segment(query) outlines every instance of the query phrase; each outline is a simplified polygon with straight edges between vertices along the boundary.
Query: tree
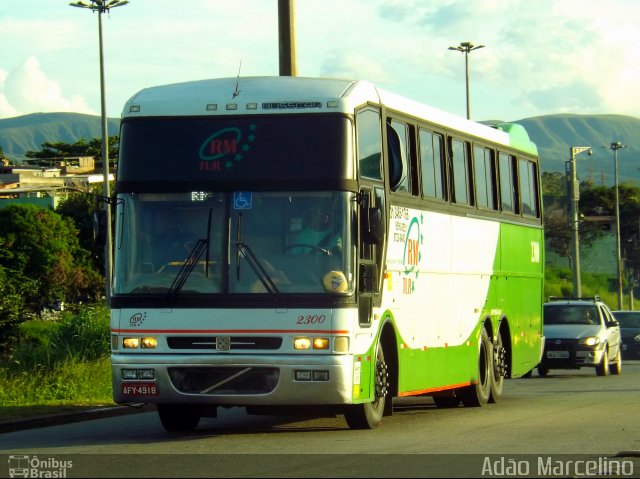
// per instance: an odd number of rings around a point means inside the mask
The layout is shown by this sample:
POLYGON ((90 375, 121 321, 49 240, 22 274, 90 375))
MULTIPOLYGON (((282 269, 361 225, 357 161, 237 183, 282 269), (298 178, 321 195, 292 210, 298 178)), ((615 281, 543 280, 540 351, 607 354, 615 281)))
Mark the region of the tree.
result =
MULTIPOLYGON (((620 230, 620 241, 627 281, 637 282, 640 277, 640 188, 630 183, 623 183, 618 186, 620 230)), ((605 215, 615 217, 616 213, 615 206, 615 187, 596 186, 586 190, 583 196, 583 204, 586 212, 593 215, 605 215)))
POLYGON ((93 187, 91 192, 77 192, 71 194, 59 204, 55 211, 62 216, 72 219, 78 231, 78 238, 80 246, 91 253, 93 260, 94 267, 99 271, 104 271, 104 245, 100 244, 96 244, 94 237, 94 214, 102 207, 98 200, 102 193, 102 185, 98 185, 93 187))
POLYGON ((0 261, 2 290, 5 294, 0 297, 0 323, 4 325, 15 323, 17 316, 22 315, 27 320, 29 315, 40 314, 43 308, 61 301, 71 303, 90 301, 96 301, 102 294, 104 283, 102 276, 96 271, 88 251, 81 247, 78 238, 78 232, 71 219, 65 218, 50 210, 30 205, 10 205, 0 210, 0 261))
MULTIPOLYGON (((85 139, 81 139, 72 144, 61 142, 43 142, 41 151, 26 151, 25 156, 29 158, 42 159, 87 156, 92 156, 96 159, 101 159, 102 151, 102 142, 101 138, 93 138, 88 143, 85 139)), ((119 136, 112 136, 108 138, 109 154, 109 158, 112 160, 118 157, 119 151, 119 136)))
MULTIPOLYGON (((566 195, 566 176, 558 172, 550 173, 546 172, 542 176, 543 195, 547 201, 544 211, 545 235, 545 243, 548 248, 556 252, 562 257, 567 258, 572 264, 572 226, 568 217, 566 195)), ((578 227, 580 246, 589 246, 603 234, 597 224, 586 221, 580 221, 578 227)), ((589 194, 591 184, 582 182, 579 187, 581 191, 580 208, 581 217, 593 214, 592 198, 589 194), (586 207, 585 204, 585 194, 586 196, 586 207)))

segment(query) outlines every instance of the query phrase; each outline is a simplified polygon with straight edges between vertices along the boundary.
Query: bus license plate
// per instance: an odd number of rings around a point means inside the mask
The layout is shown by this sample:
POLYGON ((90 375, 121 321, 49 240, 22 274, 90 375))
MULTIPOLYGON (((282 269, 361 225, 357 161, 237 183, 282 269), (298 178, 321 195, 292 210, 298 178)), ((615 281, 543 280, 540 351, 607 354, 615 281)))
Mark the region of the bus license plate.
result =
POLYGON ((156 383, 127 383, 125 384, 121 384, 121 390, 123 395, 130 396, 155 396, 159 395, 159 389, 156 383))
POLYGON ((547 354, 547 358, 554 359, 565 359, 569 358, 569 352, 567 351, 548 351, 547 354))

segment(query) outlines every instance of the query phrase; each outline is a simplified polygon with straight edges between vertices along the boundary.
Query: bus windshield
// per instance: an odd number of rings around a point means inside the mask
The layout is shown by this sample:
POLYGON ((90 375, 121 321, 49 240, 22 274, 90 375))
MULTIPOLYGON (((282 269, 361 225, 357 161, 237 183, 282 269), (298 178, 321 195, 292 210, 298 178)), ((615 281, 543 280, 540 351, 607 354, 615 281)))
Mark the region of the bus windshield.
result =
POLYGON ((119 194, 117 211, 119 229, 116 233, 114 294, 170 295, 319 293, 324 294, 348 294, 353 291, 355 202, 350 200, 352 192, 218 192, 194 191, 181 193, 161 193, 119 194))

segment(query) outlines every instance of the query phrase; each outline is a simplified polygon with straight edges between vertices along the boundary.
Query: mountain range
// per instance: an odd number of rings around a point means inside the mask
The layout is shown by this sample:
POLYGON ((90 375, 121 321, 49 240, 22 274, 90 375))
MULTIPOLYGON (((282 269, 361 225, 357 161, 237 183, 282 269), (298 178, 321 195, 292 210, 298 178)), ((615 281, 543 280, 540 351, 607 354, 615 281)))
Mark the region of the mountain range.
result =
MULTIPOLYGON (((580 180, 588 179, 599 185, 614 185, 615 169, 613 152, 609 147, 612 142, 620 141, 628 147, 618 150, 618 174, 620 183, 628 181, 640 184, 640 118, 618 115, 594 115, 556 114, 522 119, 513 122, 524 126, 530 137, 538 146, 543 172, 564 172, 566 162, 570 159, 571 147, 587 146, 592 148, 593 155, 589 156, 586 152, 575 156, 580 180)), ((27 151, 40 151, 44 142, 54 142, 74 143, 81 139, 88 140, 101 137, 101 116, 72 113, 35 113, 12 118, 0 119, 0 146, 7 157, 19 163, 27 151)), ((117 135, 119 130, 119 119, 111 117, 108 121, 108 135, 117 135)), ((482 121, 487 125, 497 121, 482 121)))

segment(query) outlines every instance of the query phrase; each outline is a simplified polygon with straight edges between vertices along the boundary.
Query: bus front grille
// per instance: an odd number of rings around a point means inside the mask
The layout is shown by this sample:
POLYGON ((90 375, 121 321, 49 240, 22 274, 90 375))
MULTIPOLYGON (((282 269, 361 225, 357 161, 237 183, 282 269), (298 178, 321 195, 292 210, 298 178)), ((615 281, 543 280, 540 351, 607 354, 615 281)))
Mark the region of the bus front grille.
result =
MULTIPOLYGON (((232 336, 226 337, 229 350, 276 350, 280 348, 282 344, 282 337, 242 336, 232 336)), ((205 349, 214 350, 219 349, 220 339, 223 337, 211 336, 172 336, 167 338, 168 348, 175 349, 205 349)))
POLYGON ((192 394, 208 394, 212 395, 263 394, 271 392, 275 389, 279 378, 279 369, 271 367, 173 367, 168 370, 172 384, 181 392, 192 394))

